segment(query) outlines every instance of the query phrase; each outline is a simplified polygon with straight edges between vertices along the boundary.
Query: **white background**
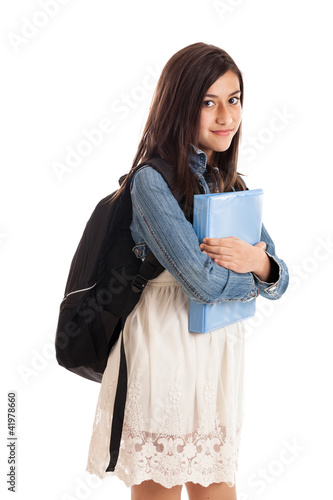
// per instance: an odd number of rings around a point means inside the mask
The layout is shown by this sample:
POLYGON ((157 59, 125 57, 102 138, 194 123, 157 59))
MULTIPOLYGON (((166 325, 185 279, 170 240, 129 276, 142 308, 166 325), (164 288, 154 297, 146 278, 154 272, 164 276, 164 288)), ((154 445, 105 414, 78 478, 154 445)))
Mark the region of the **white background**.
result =
POLYGON ((242 152, 239 159, 239 171, 247 174, 249 188, 263 187, 265 194, 264 222, 275 242, 278 255, 288 263, 291 279, 289 289, 281 303, 261 300, 247 340, 246 381, 246 410, 237 483, 238 500, 311 499, 325 497, 331 492, 332 438, 331 386, 332 382, 332 271, 333 267, 332 188, 332 118, 331 29, 328 1, 202 0, 157 2, 151 0, 112 2, 104 0, 38 1, 9 1, 1 3, 1 174, 0 250, 1 266, 1 488, 7 494, 7 391, 17 391, 17 499, 130 499, 130 491, 117 477, 96 481, 84 470, 100 385, 71 374, 56 364, 53 347, 57 318, 71 260, 90 213, 100 199, 116 189, 118 177, 130 169, 159 72, 174 52, 191 43, 202 41, 220 46, 233 57, 243 73, 245 83, 242 152), (55 162, 65 164, 69 148, 76 149, 87 131, 95 130, 105 118, 113 122, 113 130, 61 176, 55 172, 55 162))

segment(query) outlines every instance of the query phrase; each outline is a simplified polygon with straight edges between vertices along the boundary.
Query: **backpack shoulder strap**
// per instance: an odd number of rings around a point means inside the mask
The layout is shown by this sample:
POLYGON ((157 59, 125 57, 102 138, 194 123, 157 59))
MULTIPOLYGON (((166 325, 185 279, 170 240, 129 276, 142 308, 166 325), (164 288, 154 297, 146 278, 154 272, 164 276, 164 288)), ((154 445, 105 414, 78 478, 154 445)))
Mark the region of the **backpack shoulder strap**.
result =
POLYGON ((123 315, 121 319, 122 330, 121 335, 120 357, 119 372, 114 404, 113 415, 109 448, 109 463, 106 472, 114 470, 118 459, 122 432, 127 392, 127 363, 124 345, 123 330, 127 316, 138 302, 138 295, 140 296, 148 281, 159 275, 164 270, 164 266, 159 262, 150 250, 141 266, 139 271, 132 283, 123 311, 123 315))
MULTIPOLYGON (((118 380, 115 398, 109 450, 110 459, 106 472, 110 471, 114 471, 118 458, 123 424, 127 390, 127 364, 124 346, 123 333, 121 333, 120 360, 118 380)), ((138 272, 131 284, 131 288, 128 293, 121 320, 123 329, 128 314, 132 311, 145 287, 148 281, 156 277, 164 270, 164 266, 158 261, 152 251, 149 251, 138 272)), ((148 165, 152 167, 161 174, 165 181, 171 189, 174 171, 174 167, 162 158, 152 158, 141 163, 126 176, 121 177, 119 181, 120 185, 126 178, 126 185, 125 189, 128 190, 133 175, 144 165, 148 165)), ((174 191, 173 193, 179 204, 181 204, 181 200, 174 191)))
MULTIPOLYGON (((148 280, 156 277, 165 269, 150 250, 141 267, 139 272, 132 283, 132 289, 133 293, 141 293, 145 287, 148 280)), ((133 173, 132 177, 138 169, 145 165, 149 165, 161 174, 163 178, 171 190, 173 178, 174 170, 175 167, 164 159, 160 157, 156 157, 145 161, 138 165, 133 173)), ((180 204, 181 201, 175 192, 172 193, 180 204)), ((131 292, 129 300, 134 300, 134 297, 131 292)))

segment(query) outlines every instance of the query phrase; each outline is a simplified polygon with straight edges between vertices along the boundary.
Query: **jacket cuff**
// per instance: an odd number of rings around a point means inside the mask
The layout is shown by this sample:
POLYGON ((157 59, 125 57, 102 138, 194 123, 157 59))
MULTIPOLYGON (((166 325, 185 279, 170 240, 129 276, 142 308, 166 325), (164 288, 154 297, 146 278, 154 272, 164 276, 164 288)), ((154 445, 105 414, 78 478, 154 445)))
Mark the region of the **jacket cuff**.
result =
POLYGON ((267 282, 260 280, 258 276, 254 273, 252 273, 257 284, 260 295, 262 295, 267 298, 273 299, 277 299, 281 296, 279 295, 278 290, 281 280, 281 267, 279 263, 272 255, 265 251, 275 268, 273 271, 275 276, 276 274, 276 282, 267 282))

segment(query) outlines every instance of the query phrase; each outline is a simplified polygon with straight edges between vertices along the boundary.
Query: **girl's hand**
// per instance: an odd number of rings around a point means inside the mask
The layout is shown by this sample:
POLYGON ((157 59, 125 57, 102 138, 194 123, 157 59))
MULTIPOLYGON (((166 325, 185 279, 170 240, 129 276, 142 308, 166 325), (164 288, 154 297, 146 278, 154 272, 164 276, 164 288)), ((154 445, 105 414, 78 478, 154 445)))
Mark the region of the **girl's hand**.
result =
POLYGON ((268 256, 265 252, 266 247, 266 243, 262 241, 255 245, 251 245, 241 239, 234 237, 228 237, 224 238, 204 238, 203 243, 200 247, 202 251, 215 261, 219 265, 235 272, 242 273, 252 272, 256 274, 261 281, 266 281, 270 273, 270 260, 268 256))

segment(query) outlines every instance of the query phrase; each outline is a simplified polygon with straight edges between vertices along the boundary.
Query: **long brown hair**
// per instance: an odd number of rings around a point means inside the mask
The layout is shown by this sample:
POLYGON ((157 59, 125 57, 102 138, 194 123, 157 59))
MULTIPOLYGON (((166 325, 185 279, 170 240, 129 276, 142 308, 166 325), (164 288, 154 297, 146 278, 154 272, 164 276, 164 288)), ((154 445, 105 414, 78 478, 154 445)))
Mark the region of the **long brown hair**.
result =
MULTIPOLYGON (((238 77, 241 91, 240 100, 242 106, 244 93, 242 74, 233 60, 224 50, 215 46, 199 42, 190 45, 180 50, 169 59, 162 71, 151 104, 147 121, 132 165, 131 170, 144 161, 154 157, 162 157, 174 166, 174 180, 172 189, 184 195, 186 211, 191 211, 193 200, 193 195, 199 192, 198 184, 189 167, 189 160, 190 154, 193 150, 191 144, 198 146, 198 142, 201 110, 204 97, 210 86, 221 76, 231 69, 238 77)), ((216 191, 230 191, 233 186, 237 190, 245 190, 245 185, 237 173, 237 159, 241 128, 241 123, 237 132, 233 138, 230 147, 224 152, 213 152, 210 163, 207 167, 210 171, 216 191), (217 167, 220 175, 216 174, 213 167, 217 167)))

